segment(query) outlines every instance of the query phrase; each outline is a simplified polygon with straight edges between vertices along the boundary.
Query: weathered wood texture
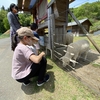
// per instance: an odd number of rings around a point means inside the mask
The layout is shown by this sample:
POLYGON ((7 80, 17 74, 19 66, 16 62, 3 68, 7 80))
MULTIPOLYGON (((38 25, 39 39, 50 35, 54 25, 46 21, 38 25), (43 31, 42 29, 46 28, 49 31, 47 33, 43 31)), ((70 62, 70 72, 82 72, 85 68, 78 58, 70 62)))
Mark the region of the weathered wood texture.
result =
POLYGON ((29 5, 31 0, 25 0, 24 3, 24 9, 29 9, 29 5))
POLYGON ((67 7, 69 6, 69 0, 56 0, 56 4, 55 5, 56 7, 55 8, 58 11, 58 15, 57 14, 56 12, 55 15, 57 15, 58 17, 55 19, 60 21, 66 21, 66 13, 67 13, 67 7), (59 16, 58 15, 59 15, 59 16))
POLYGON ((22 10, 22 6, 23 0, 19 0, 17 1, 19 10, 22 10))

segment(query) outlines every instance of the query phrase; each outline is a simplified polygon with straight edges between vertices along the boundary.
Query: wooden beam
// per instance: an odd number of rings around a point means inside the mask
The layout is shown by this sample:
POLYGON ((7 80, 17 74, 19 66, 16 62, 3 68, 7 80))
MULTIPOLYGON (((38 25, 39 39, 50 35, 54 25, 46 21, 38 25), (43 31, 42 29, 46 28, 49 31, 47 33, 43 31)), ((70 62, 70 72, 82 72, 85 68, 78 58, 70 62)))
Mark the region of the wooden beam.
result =
MULTIPOLYGON (((55 0, 51 0, 49 4, 46 6, 49 7, 53 4, 55 0)), ((69 3, 71 3, 76 0, 69 0, 69 3)))
POLYGON ((30 1, 32 0, 25 0, 24 3, 24 9, 29 9, 30 1))
POLYGON ((54 51, 54 52, 61 56, 63 55, 55 50, 54 51))
POLYGON ((69 3, 71 3, 76 0, 69 0, 69 3))
POLYGON ((66 47, 68 46, 60 43, 58 43, 54 42, 54 44, 66 47))
POLYGON ((22 9, 22 6, 23 0, 17 0, 17 4, 19 9, 22 9))
POLYGON ((46 6, 49 7, 53 4, 55 0, 51 0, 49 4, 46 6))
POLYGON ((71 15, 74 20, 78 25, 84 33, 84 35, 85 33, 87 37, 96 49, 100 54, 100 49, 97 45, 96 42, 91 38, 93 37, 90 37, 88 32, 87 31, 77 19, 74 15, 70 10, 69 8, 68 11, 70 15, 71 15))
POLYGON ((19 11, 22 11, 33 12, 32 8, 31 10, 30 10, 26 8, 22 9, 23 8, 19 8, 19 11))
MULTIPOLYGON (((50 18, 50 22, 51 34, 50 33, 51 37, 51 42, 52 50, 52 54, 53 54, 54 54, 54 41, 55 29, 55 19, 54 14, 51 14, 50 18)), ((52 55, 52 56, 54 60, 54 56, 52 55)))
POLYGON ((57 21, 55 23, 56 26, 64 26, 65 24, 65 22, 61 22, 57 21))
POLYGON ((38 25, 38 29, 47 28, 48 26, 48 21, 45 22, 38 25))
POLYGON ((69 9, 69 5, 67 5, 67 3, 69 4, 69 0, 67 1, 66 6, 66 27, 68 24, 68 13, 67 9, 69 9))

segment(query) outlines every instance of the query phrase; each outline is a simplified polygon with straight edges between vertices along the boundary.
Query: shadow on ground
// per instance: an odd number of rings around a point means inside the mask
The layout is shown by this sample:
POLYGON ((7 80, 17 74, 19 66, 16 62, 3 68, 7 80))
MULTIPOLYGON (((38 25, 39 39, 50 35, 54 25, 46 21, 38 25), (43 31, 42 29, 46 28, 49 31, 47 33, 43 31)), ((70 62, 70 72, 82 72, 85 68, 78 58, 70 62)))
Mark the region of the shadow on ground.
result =
POLYGON ((62 68, 62 69, 67 71, 68 72, 73 71, 71 70, 76 71, 73 69, 77 69, 85 66, 86 65, 87 65, 99 59, 100 54, 99 54, 96 52, 97 53, 93 52, 89 52, 87 58, 85 62, 84 60, 81 56, 81 58, 78 58, 80 59, 76 61, 78 62, 75 66, 74 68, 70 62, 70 66, 67 66, 64 68, 61 61, 57 62, 59 61, 56 61, 56 64, 62 68))
MULTIPOLYGON (((54 92, 55 88, 54 80, 55 80, 54 72, 50 71, 47 71, 47 72, 50 76, 50 80, 47 82, 42 86, 38 87, 36 83, 37 79, 37 77, 36 77, 32 79, 32 83, 28 86, 26 86, 22 85, 21 88, 24 92, 25 94, 29 95, 34 94, 40 92, 44 89, 47 91, 51 92, 52 94, 54 92)), ((53 68, 53 66, 49 65, 47 65, 47 70, 53 68)))

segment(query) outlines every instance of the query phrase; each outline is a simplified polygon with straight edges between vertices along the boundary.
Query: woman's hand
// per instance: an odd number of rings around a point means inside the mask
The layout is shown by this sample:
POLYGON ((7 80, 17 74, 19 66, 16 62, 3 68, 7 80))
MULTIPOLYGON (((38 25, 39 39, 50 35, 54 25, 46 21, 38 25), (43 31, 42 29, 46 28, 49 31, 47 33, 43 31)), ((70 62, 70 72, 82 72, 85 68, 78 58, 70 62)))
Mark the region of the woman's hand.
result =
POLYGON ((42 52, 38 55, 33 55, 33 53, 30 57, 30 60, 35 63, 39 63, 41 60, 44 55, 45 57, 45 53, 43 52, 42 52))

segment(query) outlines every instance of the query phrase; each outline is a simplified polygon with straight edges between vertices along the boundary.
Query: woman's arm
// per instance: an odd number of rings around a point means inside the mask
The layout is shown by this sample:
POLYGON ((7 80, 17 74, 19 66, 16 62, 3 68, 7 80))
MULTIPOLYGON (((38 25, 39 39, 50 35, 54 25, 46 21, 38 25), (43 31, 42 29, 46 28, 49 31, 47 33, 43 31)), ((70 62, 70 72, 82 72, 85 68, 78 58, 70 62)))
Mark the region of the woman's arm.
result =
POLYGON ((37 56, 32 54, 29 59, 35 63, 39 63, 40 62, 42 58, 45 54, 46 53, 42 52, 37 56))

